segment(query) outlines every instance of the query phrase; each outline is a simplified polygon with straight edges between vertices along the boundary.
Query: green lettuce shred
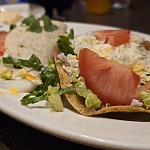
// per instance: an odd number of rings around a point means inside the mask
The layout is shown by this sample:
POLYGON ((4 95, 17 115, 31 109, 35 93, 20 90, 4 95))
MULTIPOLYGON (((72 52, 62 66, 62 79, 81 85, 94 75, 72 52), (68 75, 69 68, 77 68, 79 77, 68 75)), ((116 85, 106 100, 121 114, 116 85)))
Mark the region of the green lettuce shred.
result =
POLYGON ((50 102, 53 106, 53 108, 57 111, 62 111, 64 107, 63 106, 63 105, 60 94, 59 95, 59 90, 60 88, 59 83, 57 86, 53 87, 50 85, 48 88, 49 98, 48 96, 48 101, 50 101, 50 102))
POLYGON ((81 76, 76 84, 75 82, 75 88, 78 95, 85 98, 85 106, 88 108, 93 108, 97 109, 101 106, 101 102, 99 98, 98 98, 96 94, 95 94, 89 89, 87 89, 87 88, 82 77, 81 76))
POLYGON ((74 56, 75 52, 74 54, 74 49, 72 47, 70 40, 73 39, 74 35, 74 31, 75 30, 71 29, 69 34, 65 35, 63 35, 59 36, 59 40, 58 38, 57 43, 59 50, 67 56, 69 54, 73 54, 74 56))
POLYGON ((147 91, 142 91, 140 94, 140 96, 143 100, 144 105, 148 108, 150 107, 150 90, 145 90, 147 91))

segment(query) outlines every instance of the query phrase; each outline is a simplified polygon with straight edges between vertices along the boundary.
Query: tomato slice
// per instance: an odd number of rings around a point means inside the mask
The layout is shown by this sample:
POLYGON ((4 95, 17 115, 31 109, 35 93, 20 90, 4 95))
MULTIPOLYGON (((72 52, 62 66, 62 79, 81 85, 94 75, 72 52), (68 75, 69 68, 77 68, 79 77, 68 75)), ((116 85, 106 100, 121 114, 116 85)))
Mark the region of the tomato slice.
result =
POLYGON ((99 97, 103 104, 108 103, 112 105, 129 105, 134 97, 135 93, 135 89, 137 89, 137 87, 140 81, 140 76, 138 75, 128 68, 124 66, 114 62, 112 62, 100 56, 94 52, 86 48, 80 50, 79 57, 79 65, 80 75, 85 79, 85 83, 89 89, 90 89, 99 97))
POLYGON ((0 56, 2 56, 4 54, 5 50, 5 40, 8 33, 9 32, 3 32, 5 31, 1 32, 0 33, 0 56))
POLYGON ((113 46, 116 47, 122 44, 128 43, 130 38, 130 30, 124 29, 120 29, 122 30, 102 30, 94 31, 94 35, 95 35, 97 39, 102 40, 106 41, 104 42, 107 43, 108 43, 113 46))

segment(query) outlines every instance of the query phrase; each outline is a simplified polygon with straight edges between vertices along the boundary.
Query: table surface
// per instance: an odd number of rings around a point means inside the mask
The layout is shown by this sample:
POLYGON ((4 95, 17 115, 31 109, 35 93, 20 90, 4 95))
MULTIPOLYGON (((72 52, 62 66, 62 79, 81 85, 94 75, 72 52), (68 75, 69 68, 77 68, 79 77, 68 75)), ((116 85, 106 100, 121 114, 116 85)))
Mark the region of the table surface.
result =
MULTIPOLYGON (((66 9, 61 12, 61 17, 55 14, 51 17, 54 18, 58 18, 63 20, 75 22, 90 23, 102 25, 106 25, 124 28, 127 28, 133 30, 139 31, 145 33, 150 34, 150 1, 146 0, 132 0, 129 8, 120 10, 115 10, 111 9, 108 13, 102 15, 98 15, 88 14, 85 9, 85 4, 83 0, 75 0, 71 7, 66 9)), ((96 148, 94 148, 82 145, 61 139, 47 134, 39 131, 23 124, 9 117, 2 113, 0 113, 0 150, 44 150, 49 149, 52 147, 58 149, 70 149, 75 148, 73 149, 88 150, 92 150, 96 148)))

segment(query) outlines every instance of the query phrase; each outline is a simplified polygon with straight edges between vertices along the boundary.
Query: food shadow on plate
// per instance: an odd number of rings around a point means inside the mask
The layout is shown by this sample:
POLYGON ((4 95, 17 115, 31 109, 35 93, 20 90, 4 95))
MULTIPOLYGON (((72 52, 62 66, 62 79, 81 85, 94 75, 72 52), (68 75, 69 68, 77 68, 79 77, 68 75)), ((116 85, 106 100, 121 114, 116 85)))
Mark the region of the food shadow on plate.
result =
POLYGON ((116 112, 111 112, 113 113, 108 113, 99 115, 98 117, 108 118, 110 119, 114 119, 126 121, 130 121, 143 122, 150 122, 150 113, 146 113, 136 112, 130 113, 116 112))
MULTIPOLYGON (((113 119, 127 121, 143 122, 150 122, 150 113, 146 113, 136 112, 131 113, 115 112, 109 112, 111 113, 106 113, 94 116, 91 117, 102 118, 113 119)), ((73 112, 78 114, 78 112, 71 106, 67 100, 63 97, 63 101, 64 107, 68 109, 73 112)), ((80 113, 79 115, 81 115, 80 113)), ((88 115, 87 117, 89 117, 88 115)))
MULTIPOLYGON (((150 113, 146 113, 136 112, 131 113, 115 112, 108 112, 110 113, 106 113, 93 116, 86 116, 89 117, 102 118, 113 119, 127 121, 145 122, 150 122, 150 113)), ((71 111, 80 115, 81 115, 83 114, 79 114, 70 104, 66 99, 65 97, 62 97, 62 99, 64 107, 65 108, 69 109, 71 111)), ((41 108, 41 109, 45 108, 45 102, 47 101, 42 101, 42 102, 35 104, 32 105, 32 104, 27 107, 31 108, 41 108)))

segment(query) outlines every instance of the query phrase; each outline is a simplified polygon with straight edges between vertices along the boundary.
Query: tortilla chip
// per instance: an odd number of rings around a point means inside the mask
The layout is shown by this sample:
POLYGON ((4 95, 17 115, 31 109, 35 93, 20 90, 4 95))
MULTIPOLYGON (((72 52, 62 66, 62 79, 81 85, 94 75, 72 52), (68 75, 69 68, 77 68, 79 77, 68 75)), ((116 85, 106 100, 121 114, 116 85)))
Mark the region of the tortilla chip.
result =
MULTIPOLYGON (((74 92, 72 92, 65 94, 65 95, 68 101, 76 111, 83 115, 87 116, 91 116, 101 114, 113 112, 123 112, 127 113, 136 112, 146 112, 150 113, 150 109, 146 109, 145 107, 137 107, 129 105, 123 106, 119 106, 121 105, 116 106, 102 107, 97 110, 96 110, 93 108, 86 108, 85 106, 84 99, 74 92)), ((65 88, 73 85, 70 81, 68 73, 62 68, 63 63, 57 56, 59 52, 59 50, 57 46, 55 47, 54 48, 54 54, 53 54, 55 61, 57 69, 59 75, 60 83, 61 88, 65 88)))

